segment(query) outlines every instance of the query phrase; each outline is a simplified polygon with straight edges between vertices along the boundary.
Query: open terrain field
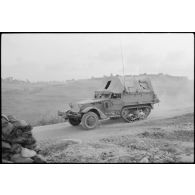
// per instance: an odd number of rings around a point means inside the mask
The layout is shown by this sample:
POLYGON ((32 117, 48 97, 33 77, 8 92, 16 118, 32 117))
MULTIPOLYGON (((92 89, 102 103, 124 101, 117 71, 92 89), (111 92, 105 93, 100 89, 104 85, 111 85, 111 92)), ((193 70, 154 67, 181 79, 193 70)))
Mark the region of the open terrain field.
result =
POLYGON ((83 80, 71 83, 55 84, 43 83, 39 84, 33 83, 18 84, 12 83, 2 82, 2 112, 5 114, 12 114, 19 118, 23 119, 29 122, 33 125, 43 125, 53 123, 62 122, 60 118, 57 115, 57 111, 60 110, 68 109, 68 104, 72 101, 76 101, 82 99, 88 98, 93 96, 94 89, 97 89, 101 83, 96 81, 91 82, 83 80))
MULTIPOLYGON (((79 100, 93 98, 94 94, 94 91, 100 89, 102 85, 104 78, 99 78, 95 79, 90 79, 80 80, 64 83, 22 83, 10 82, 2 81, 2 112, 7 115, 10 114, 14 115, 18 118, 23 119, 27 121, 36 126, 61 122, 64 122, 57 115, 57 111, 60 110, 62 111, 69 108, 68 105, 71 102, 77 101, 79 100)), ((177 77, 166 75, 149 75, 156 94, 157 94, 160 100, 160 103, 158 107, 153 110, 157 113, 166 109, 170 109, 183 108, 191 106, 194 104, 193 99, 194 99, 193 92, 193 81, 183 77, 177 77)))
POLYGON ((81 128, 80 126, 75 128, 66 123, 34 128, 34 134, 42 151, 42 153, 50 163, 190 163, 194 162, 194 113, 189 113, 173 117, 151 118, 147 120, 130 123, 125 123, 121 120, 111 121, 105 121, 101 123, 97 129, 88 131, 81 128))
POLYGON ((99 90, 102 85, 103 78, 81 80, 64 83, 28 83, 2 82, 2 112, 7 115, 10 114, 14 115, 18 118, 28 121, 34 126, 33 130, 33 134, 42 150, 42 154, 46 157, 47 161, 53 163, 126 163, 167 163, 190 162, 194 162, 194 90, 193 81, 183 77, 177 77, 161 75, 149 75, 155 92, 160 100, 160 103, 156 105, 149 116, 146 120, 133 123, 124 123, 121 119, 113 120, 101 121, 96 129, 88 131, 81 128, 82 126, 74 127, 57 116, 57 110, 63 111, 68 109, 68 103, 79 100, 92 98, 95 90, 99 90))

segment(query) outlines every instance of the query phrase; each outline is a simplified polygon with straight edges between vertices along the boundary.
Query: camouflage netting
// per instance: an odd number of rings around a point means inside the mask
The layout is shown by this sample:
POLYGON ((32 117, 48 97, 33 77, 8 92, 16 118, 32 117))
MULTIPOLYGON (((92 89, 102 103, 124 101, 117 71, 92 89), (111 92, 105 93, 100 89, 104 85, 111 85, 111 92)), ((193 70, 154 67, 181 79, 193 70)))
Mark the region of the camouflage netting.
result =
POLYGON ((18 120, 13 116, 9 115, 9 116, 2 115, 1 119, 2 121, 2 162, 5 163, 46 163, 46 161, 39 153, 40 151, 36 144, 36 140, 34 138, 32 134, 32 126, 26 123, 26 121, 22 120, 18 120))

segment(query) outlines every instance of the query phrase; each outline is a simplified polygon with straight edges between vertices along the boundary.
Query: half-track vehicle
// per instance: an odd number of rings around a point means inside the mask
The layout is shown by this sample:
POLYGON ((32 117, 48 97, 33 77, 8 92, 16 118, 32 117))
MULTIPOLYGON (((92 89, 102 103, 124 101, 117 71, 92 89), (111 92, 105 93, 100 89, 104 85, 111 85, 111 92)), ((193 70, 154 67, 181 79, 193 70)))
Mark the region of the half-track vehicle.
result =
POLYGON ((127 122, 132 122, 138 120, 142 120, 148 117, 154 104, 159 102, 159 100, 154 92, 150 79, 144 76, 131 76, 123 78, 124 77, 118 77, 114 76, 116 77, 111 77, 106 80, 104 86, 99 90, 95 91, 94 98, 87 100, 81 101, 74 103, 70 103, 70 109, 65 112, 58 111, 58 115, 69 121, 70 124, 74 126, 81 124, 84 129, 92 129, 96 127, 99 120, 109 119, 122 118, 127 122))

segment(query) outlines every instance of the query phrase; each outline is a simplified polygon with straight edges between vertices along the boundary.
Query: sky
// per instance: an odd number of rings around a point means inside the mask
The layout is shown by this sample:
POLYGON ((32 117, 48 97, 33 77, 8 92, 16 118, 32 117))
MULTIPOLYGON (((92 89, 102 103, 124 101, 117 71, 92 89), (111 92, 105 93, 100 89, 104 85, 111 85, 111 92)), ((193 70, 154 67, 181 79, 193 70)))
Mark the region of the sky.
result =
POLYGON ((100 77, 104 75, 116 74, 123 75, 123 63, 125 75, 129 74, 134 75, 146 73, 151 74, 156 74, 161 73, 179 76, 186 76, 191 79, 194 79, 194 38, 193 34, 179 33, 108 33, 80 33, 28 34, 2 34, 1 50, 1 78, 11 77, 22 80, 28 79, 33 82, 38 81, 63 81, 71 79, 81 79, 93 77, 100 77))

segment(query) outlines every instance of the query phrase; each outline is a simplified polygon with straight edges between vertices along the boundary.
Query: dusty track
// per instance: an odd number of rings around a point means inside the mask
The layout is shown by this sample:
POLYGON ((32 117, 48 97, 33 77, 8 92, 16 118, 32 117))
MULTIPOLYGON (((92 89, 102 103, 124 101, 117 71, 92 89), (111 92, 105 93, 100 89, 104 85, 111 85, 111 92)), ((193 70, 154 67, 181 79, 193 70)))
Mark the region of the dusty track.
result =
POLYGON ((87 130, 83 130, 81 126, 75 127, 71 126, 68 122, 52 125, 42 126, 36 127, 33 129, 33 133, 38 142, 41 141, 51 140, 76 139, 82 140, 83 142, 88 140, 92 140, 105 137, 108 136, 117 135, 121 135, 125 134, 128 135, 132 135, 143 132, 147 129, 147 126, 152 126, 155 128, 159 126, 155 122, 160 120, 188 113, 192 113, 194 112, 194 108, 193 107, 189 107, 170 109, 161 109, 157 106, 152 112, 150 116, 146 120, 128 124, 129 123, 124 123, 121 119, 115 120, 109 120, 100 122, 99 126, 96 129, 88 131, 87 130))

